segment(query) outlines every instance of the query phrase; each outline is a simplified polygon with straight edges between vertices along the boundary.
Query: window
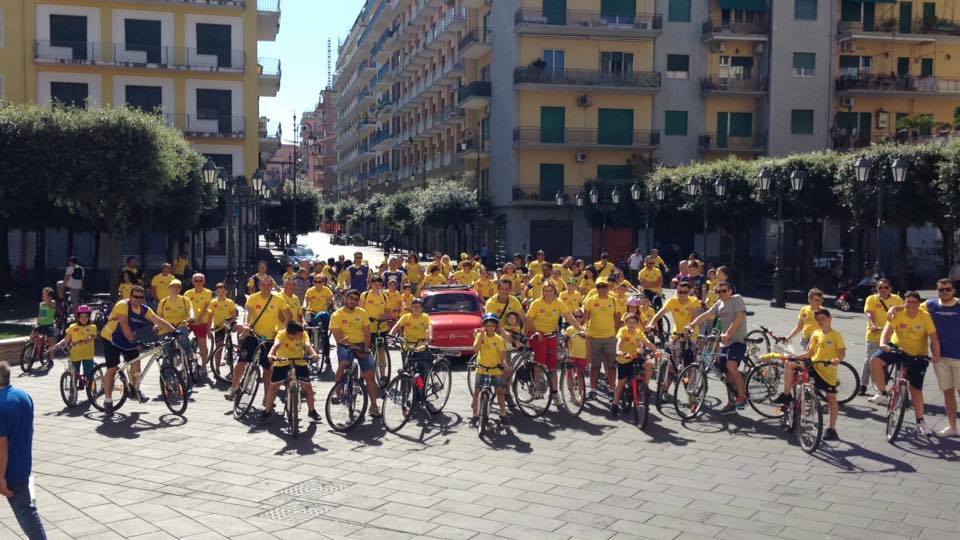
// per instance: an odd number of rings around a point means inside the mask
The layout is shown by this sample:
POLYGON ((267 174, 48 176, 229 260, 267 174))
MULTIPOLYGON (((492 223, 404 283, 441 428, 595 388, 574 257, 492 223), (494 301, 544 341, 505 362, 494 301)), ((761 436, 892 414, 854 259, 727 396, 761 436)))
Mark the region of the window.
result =
POLYGON ((539 199, 543 201, 553 201, 557 193, 563 191, 564 185, 564 164, 540 164, 540 176, 539 199))
POLYGON ((813 77, 815 70, 815 53, 797 52, 793 52, 793 77, 813 77))
POLYGON ((601 18, 605 23, 622 24, 633 24, 636 13, 636 0, 601 0, 601 18))
POLYGON ((840 76, 857 78, 861 73, 869 73, 872 66, 872 56, 841 55, 839 60, 840 76))
POLYGON ((602 108, 598 110, 598 144, 604 145, 629 145, 633 143, 633 109, 604 109, 602 108))
MULTIPOLYGON (((1 6, 0 9, 0 48, 4 47, 4 12, 1 6)), ((2 93, 0 93, 0 97, 2 97, 2 93)))
POLYGON ((196 106, 197 118, 200 120, 215 120, 217 123, 217 133, 232 133, 232 93, 228 90, 196 89, 196 106))
POLYGON ((897 75, 901 77, 907 77, 910 73, 910 59, 907 57, 898 57, 897 62, 897 75))
POLYGON ((633 63, 634 55, 631 53, 617 52, 601 52, 600 61, 601 73, 624 74, 633 73, 633 63))
POLYGON ((546 71, 548 75, 548 80, 552 76, 562 76, 565 68, 565 52, 562 50, 545 50, 543 54, 543 59, 546 64, 546 71))
POLYGON ((665 111, 665 127, 664 134, 668 136, 674 135, 677 136, 683 136, 687 135, 687 111, 665 111))
POLYGON ((718 74, 721 78, 742 79, 752 79, 753 57, 747 56, 721 56, 719 59, 719 69, 718 74))
POLYGON ((125 33, 125 49, 131 51, 142 51, 146 53, 146 62, 156 64, 161 63, 161 22, 157 20, 124 19, 125 33))
POLYGON ((199 23, 196 26, 197 55, 205 55, 216 56, 218 60, 218 67, 232 67, 231 35, 232 29, 230 25, 199 23))
POLYGON ((667 54, 667 69, 666 78, 673 79, 687 79, 689 75, 689 55, 681 55, 667 54))
POLYGON ((567 25, 567 15, 566 0, 543 0, 543 15, 546 20, 546 24, 553 25, 567 25))
POLYGON ((204 157, 212 161, 218 168, 223 170, 224 173, 231 177, 233 176, 233 158, 231 154, 203 154, 204 157))
POLYGON ((565 140, 565 111, 564 107, 540 107, 541 124, 540 133, 540 142, 545 143, 563 143, 565 140))
POLYGON ((934 58, 921 58, 921 66, 920 77, 932 77, 934 74, 934 58))
POLYGON ((89 96, 88 85, 84 83, 60 82, 51 82, 50 91, 51 101, 69 107, 86 108, 86 103, 89 96))
POLYGON ((668 9, 668 22, 691 22, 691 0, 669 0, 668 9))
POLYGON ((86 60, 88 56, 87 31, 87 18, 83 16, 60 15, 50 14, 50 48, 63 48, 72 49, 72 60, 86 60))
POLYGON ((805 110, 793 109, 791 112, 791 134, 813 134, 813 126, 814 110, 805 110))
POLYGON ((752 113, 729 113, 729 135, 733 137, 752 137, 752 113))
POLYGON ((162 108, 162 88, 155 86, 149 86, 127 85, 125 90, 126 96, 126 104, 131 107, 147 113, 153 112, 158 109, 162 108))
POLYGON ((794 11, 794 16, 796 20, 817 20, 817 0, 795 0, 794 11))
POLYGON ((629 165, 597 165, 597 179, 603 181, 631 180, 633 177, 633 167, 629 165))

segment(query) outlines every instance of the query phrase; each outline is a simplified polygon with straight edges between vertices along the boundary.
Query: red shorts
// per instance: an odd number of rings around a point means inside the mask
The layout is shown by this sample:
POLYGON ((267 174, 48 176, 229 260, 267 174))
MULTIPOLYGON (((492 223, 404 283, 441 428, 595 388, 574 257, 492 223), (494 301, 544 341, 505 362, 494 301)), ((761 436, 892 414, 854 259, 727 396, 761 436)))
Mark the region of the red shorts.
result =
POLYGON ((540 337, 531 338, 530 343, 531 348, 535 356, 536 361, 544 365, 548 371, 556 370, 558 365, 558 340, 556 336, 544 336, 540 337))
POLYGON ((569 357, 569 360, 575 364, 583 374, 586 371, 589 363, 587 359, 583 358, 579 358, 569 357))
POLYGON ((194 324, 189 326, 189 330, 195 335, 198 340, 202 340, 207 338, 210 329, 209 325, 205 324, 194 324))

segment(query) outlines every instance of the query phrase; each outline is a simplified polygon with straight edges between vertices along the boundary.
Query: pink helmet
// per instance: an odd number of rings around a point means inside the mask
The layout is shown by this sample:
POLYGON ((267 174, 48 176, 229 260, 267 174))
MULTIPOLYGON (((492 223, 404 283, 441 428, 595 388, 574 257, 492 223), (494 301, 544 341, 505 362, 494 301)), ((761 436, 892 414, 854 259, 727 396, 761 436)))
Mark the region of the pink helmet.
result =
POLYGON ((634 306, 640 306, 641 304, 640 297, 638 296, 631 296, 631 297, 627 299, 626 305, 629 307, 634 306))
POLYGON ((76 309, 75 313, 77 314, 75 315, 85 314, 83 313, 88 314, 88 315, 92 313, 92 309, 87 305, 79 305, 76 309))

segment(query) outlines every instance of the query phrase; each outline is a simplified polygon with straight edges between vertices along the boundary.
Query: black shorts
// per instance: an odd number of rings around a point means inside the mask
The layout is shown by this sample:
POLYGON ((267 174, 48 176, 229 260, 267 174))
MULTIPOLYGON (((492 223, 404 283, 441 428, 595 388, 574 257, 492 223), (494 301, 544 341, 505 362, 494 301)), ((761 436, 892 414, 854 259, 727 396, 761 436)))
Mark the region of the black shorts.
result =
POLYGON ((722 373, 726 373, 726 362, 731 361, 735 362, 738 366, 746 356, 746 344, 734 342, 729 344, 727 347, 720 347, 720 354, 725 354, 725 357, 717 357, 715 363, 718 370, 722 373))
POLYGON ((897 353, 888 353, 880 349, 873 355, 880 359, 887 365, 895 365, 901 361, 906 364, 908 382, 914 389, 922 389, 926 371, 930 362, 925 359, 913 358, 909 358, 905 355, 897 353))
POLYGON ((140 353, 138 349, 121 349, 108 340, 101 338, 103 343, 103 350, 105 361, 105 365, 109 368, 115 368, 119 366, 122 357, 125 362, 130 362, 138 358, 140 353))
POLYGON ((819 390, 824 393, 837 394, 837 386, 828 384, 813 367, 809 367, 809 372, 814 384, 815 389, 819 390))
MULTIPOLYGON (((272 383, 281 383, 286 381, 291 365, 287 365, 285 366, 275 366, 272 371, 271 380, 272 383)), ((295 377, 301 382, 310 383, 309 371, 307 366, 294 365, 292 366, 295 370, 295 377)))
MULTIPOLYGON (((241 341, 241 353, 237 362, 250 362, 257 349, 261 342, 259 338, 252 335, 248 335, 241 341)), ((273 340, 263 342, 263 346, 260 349, 258 364, 265 369, 269 368, 271 364, 268 358, 269 352, 273 345, 273 340)))
POLYGON ((214 335, 215 345, 220 345, 223 343, 228 331, 230 331, 226 329, 219 330, 215 330, 214 335))
POLYGON ((54 329, 52 325, 39 325, 34 328, 34 331, 43 336, 48 337, 54 337, 54 329))
POLYGON ((625 364, 617 361, 617 375, 619 380, 622 380, 630 378, 633 375, 635 367, 638 365, 638 361, 635 360, 625 364))

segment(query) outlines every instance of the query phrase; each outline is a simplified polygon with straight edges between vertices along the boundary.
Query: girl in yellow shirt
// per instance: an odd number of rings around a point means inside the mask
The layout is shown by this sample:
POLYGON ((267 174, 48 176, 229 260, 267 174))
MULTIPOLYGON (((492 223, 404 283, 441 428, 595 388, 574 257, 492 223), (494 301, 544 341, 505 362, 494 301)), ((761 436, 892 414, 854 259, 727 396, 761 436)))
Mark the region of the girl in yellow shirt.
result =
MULTIPOLYGON (((632 376, 634 368, 640 356, 640 351, 645 349, 655 353, 656 348, 646 337, 639 325, 639 315, 629 313, 626 317, 626 326, 620 328, 617 333, 617 372, 618 378, 611 407, 611 415, 615 417, 619 415, 619 403, 627 380, 632 376)), ((651 383, 653 372, 653 358, 648 358, 643 364, 644 373, 647 385, 651 383)))
POLYGON ((315 401, 306 358, 308 354, 313 357, 318 356, 302 326, 292 321, 287 323, 285 329, 278 332, 268 356, 273 365, 271 380, 266 389, 266 406, 260 414, 262 420, 268 419, 271 415, 276 396, 279 386, 287 380, 290 368, 294 369, 296 378, 305 394, 308 407, 308 417, 314 421, 320 421, 320 416, 315 407, 315 401))

